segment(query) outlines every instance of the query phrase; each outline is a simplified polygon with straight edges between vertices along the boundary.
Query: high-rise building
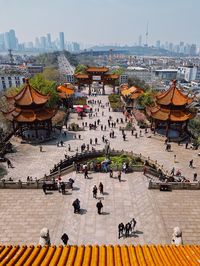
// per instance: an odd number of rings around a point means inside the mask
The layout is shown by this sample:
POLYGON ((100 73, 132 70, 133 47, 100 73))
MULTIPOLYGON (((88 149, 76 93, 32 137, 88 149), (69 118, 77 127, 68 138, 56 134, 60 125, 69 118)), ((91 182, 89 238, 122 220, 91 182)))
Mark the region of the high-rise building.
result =
POLYGON ((156 48, 160 49, 160 44, 161 44, 160 40, 157 40, 156 43, 156 48))
POLYGON ((64 36, 64 32, 60 32, 59 35, 59 47, 61 51, 65 49, 65 45, 64 36))
POLYGON ((38 37, 36 37, 35 40, 35 48, 38 48, 36 49, 40 48, 40 42, 38 37))
POLYGON ((41 49, 46 49, 46 38, 47 37, 44 36, 40 37, 41 49))
POLYGON ((0 50, 4 50, 5 49, 5 45, 4 34, 2 34, 4 33, 0 34, 0 50))
POLYGON ((52 47, 51 38, 51 34, 49 32, 47 35, 47 48, 51 48, 52 47))
POLYGON ((190 55, 192 56, 196 56, 197 52, 197 49, 195 44, 192 44, 190 48, 190 55))
POLYGON ((142 45, 142 35, 139 35, 138 44, 141 48, 142 45))
POLYGON ((80 51, 80 47, 79 43, 75 42, 72 43, 73 47, 73 52, 79 52, 80 51))
POLYGON ((10 39, 10 35, 9 32, 5 32, 4 36, 5 44, 5 48, 6 50, 11 49, 10 39))
POLYGON ((9 32, 10 45, 10 49, 14 49, 13 50, 17 49, 17 43, 16 39, 15 32, 12 28, 9 32))

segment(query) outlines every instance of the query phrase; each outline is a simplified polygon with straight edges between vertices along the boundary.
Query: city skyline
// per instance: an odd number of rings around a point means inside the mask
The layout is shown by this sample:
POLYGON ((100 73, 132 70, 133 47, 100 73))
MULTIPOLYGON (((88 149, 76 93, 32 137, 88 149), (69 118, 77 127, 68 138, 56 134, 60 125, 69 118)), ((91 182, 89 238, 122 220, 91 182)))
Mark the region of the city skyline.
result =
POLYGON ((104 0, 100 1, 94 0, 88 0, 83 2, 79 0, 75 3, 71 0, 67 1, 61 0, 51 3, 46 0, 41 1, 27 1, 21 0, 20 6, 16 0, 0 0, 0 3, 4 11, 1 15, 0 20, 0 32, 6 32, 10 29, 15 29, 18 37, 21 42, 26 42, 35 41, 35 37, 46 35, 50 31, 53 39, 59 38, 59 32, 64 32, 66 41, 76 41, 89 44, 124 44, 133 45, 138 42, 138 38, 141 34, 143 43, 145 43, 145 36, 148 22, 148 41, 150 45, 155 44, 157 40, 166 41, 176 43, 183 41, 186 43, 194 43, 200 46, 200 37, 198 33, 198 8, 200 4, 197 0, 183 1, 179 4, 172 1, 163 2, 156 0, 146 1, 148 0, 127 0, 123 1, 115 0, 104 0), (186 18, 192 13, 189 20, 186 18))

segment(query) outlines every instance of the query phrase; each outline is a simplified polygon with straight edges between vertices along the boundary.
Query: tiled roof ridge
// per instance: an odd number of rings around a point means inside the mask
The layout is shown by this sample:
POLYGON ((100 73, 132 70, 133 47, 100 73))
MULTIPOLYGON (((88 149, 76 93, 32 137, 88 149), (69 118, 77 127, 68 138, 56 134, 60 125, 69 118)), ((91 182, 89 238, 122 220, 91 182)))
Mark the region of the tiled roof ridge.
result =
POLYGON ((23 97, 28 96, 27 94, 29 94, 30 98, 31 98, 31 102, 34 103, 35 101, 34 97, 35 98, 34 94, 36 94, 36 96, 40 98, 45 102, 48 100, 49 96, 47 95, 45 95, 40 92, 36 89, 31 86, 28 79, 25 80, 25 85, 20 92, 19 92, 13 97, 15 101, 16 102, 17 102, 23 99, 23 97))
POLYGON ((51 245, 53 246, 27 245, 7 245, 9 246, 0 245, 0 265, 42 265, 40 266, 49 265, 54 265, 58 266, 63 265, 85 265, 89 266, 98 265, 118 265, 120 266, 125 265, 129 266, 136 265, 181 265, 179 266, 186 265, 190 266, 193 265, 199 265, 200 259, 200 245, 182 245, 178 246, 172 245, 79 245, 81 246, 74 245, 60 246, 51 245))

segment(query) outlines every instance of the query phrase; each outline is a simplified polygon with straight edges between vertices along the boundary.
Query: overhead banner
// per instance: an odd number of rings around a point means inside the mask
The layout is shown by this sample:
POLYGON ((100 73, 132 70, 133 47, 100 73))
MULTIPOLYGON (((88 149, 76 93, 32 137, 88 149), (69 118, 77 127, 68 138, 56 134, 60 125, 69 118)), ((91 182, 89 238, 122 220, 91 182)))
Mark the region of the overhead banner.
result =
POLYGON ((101 76, 92 76, 93 81, 101 81, 101 76))

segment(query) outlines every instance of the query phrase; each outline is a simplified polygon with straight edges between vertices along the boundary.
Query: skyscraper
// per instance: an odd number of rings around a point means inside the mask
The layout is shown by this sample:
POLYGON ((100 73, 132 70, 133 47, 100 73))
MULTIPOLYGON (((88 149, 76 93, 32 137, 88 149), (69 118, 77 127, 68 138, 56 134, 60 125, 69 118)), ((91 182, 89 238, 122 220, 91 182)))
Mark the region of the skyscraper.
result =
POLYGON ((61 47, 59 47, 61 51, 65 49, 64 35, 64 32, 60 32, 59 35, 59 46, 61 47))
POLYGON ((41 37, 40 38, 41 48, 44 49, 46 49, 46 38, 47 37, 43 36, 41 37))
POLYGON ((157 40, 156 43, 156 48, 160 49, 160 44, 161 44, 160 40, 157 40))
POLYGON ((40 44, 39 39, 37 36, 35 39, 35 48, 40 48, 40 44))
POLYGON ((142 46, 142 35, 139 35, 138 44, 140 46, 142 46))
POLYGON ((6 50, 11 49, 10 39, 10 35, 9 32, 5 32, 4 36, 5 44, 5 48, 6 50))
POLYGON ((9 32, 10 45, 10 49, 14 49, 14 51, 17 47, 17 43, 16 39, 15 32, 12 28, 9 32))
POLYGON ((51 34, 49 32, 47 35, 47 48, 51 48, 52 47, 51 38, 51 34))
POLYGON ((2 34, 4 33, 0 34, 0 50, 4 50, 5 49, 5 45, 4 34, 2 34))

